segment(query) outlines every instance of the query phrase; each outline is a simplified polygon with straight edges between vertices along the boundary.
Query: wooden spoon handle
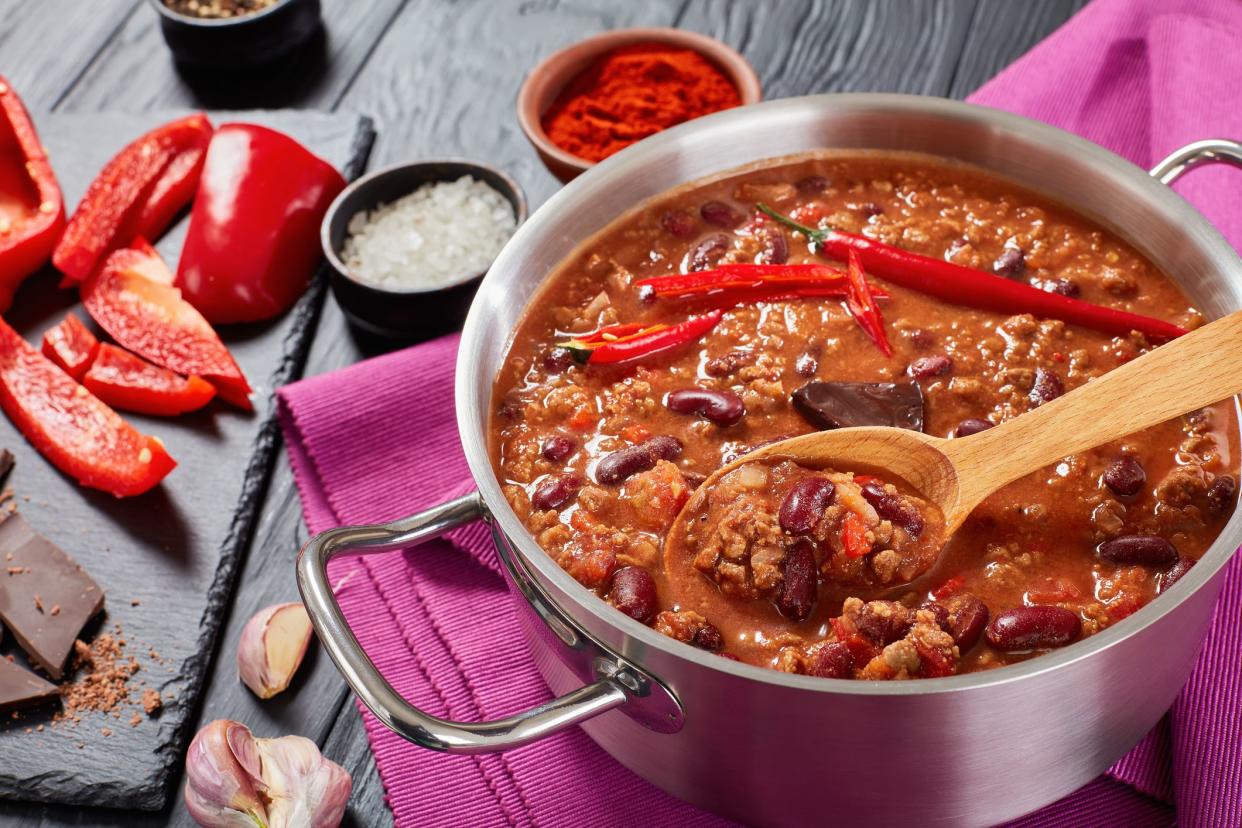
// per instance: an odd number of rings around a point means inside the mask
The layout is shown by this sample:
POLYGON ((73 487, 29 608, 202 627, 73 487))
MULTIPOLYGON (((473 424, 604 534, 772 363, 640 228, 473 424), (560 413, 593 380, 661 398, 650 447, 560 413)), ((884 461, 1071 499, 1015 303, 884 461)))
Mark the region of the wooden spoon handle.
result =
POLYGON ((1001 486, 1063 458, 1163 422, 1242 392, 1242 311, 1237 311, 1164 345, 1060 397, 999 426, 965 439, 948 441, 941 446, 961 472, 959 507, 968 511, 1001 486))

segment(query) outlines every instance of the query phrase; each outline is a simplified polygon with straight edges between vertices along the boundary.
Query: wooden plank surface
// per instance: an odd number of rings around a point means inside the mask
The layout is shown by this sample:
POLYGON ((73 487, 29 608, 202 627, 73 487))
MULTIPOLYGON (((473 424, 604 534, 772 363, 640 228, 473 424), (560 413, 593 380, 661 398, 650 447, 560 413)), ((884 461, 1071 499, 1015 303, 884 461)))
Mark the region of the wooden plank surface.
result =
MULTIPOLYGON (((768 98, 832 91, 898 91, 963 97, 1063 22, 1086 0, 978 0, 780 0, 756 4, 713 0, 576 0, 458 0, 324 1, 329 59, 324 69, 311 68, 295 89, 254 90, 255 105, 300 105, 362 112, 377 117, 380 132, 372 166, 442 153, 485 158, 516 176, 535 208, 558 188, 524 140, 512 116, 515 93, 525 70, 546 53, 595 31, 630 25, 678 25, 721 38, 739 48, 756 67, 768 98)), ((283 459, 277 465, 207 689, 202 721, 225 716, 248 722, 261 736, 295 732, 311 737, 355 775, 348 825, 391 825, 356 708, 331 664, 321 653, 312 658, 287 696, 260 704, 236 681, 233 653, 239 628, 256 608, 296 595, 291 562, 305 533, 289 468, 283 459)), ((71 110, 205 104, 223 92, 186 85, 162 49, 152 11, 131 0, 0 0, 0 72, 8 72, 9 43, 18 43, 45 68, 26 74, 37 79, 38 102, 71 110), (56 19, 78 5, 93 7, 81 16, 80 47, 39 45, 23 33, 38 32, 64 45, 56 19), (22 14, 16 32, 6 24, 13 8, 22 14)), ((385 345, 352 333, 329 297, 306 365, 308 375, 332 370, 381 351, 385 345)), ((144 818, 101 811, 86 815, 64 808, 0 805, 0 823, 20 825, 192 825, 178 803, 165 814, 144 818)))

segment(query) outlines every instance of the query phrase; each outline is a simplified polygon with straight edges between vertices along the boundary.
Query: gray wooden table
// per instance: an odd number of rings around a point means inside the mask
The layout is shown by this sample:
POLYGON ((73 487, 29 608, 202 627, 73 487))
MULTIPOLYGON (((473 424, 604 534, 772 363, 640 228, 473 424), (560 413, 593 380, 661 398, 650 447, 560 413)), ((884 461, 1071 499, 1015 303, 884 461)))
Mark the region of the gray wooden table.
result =
MULTIPOLYGON (((525 189, 534 209, 558 189, 521 135, 512 110, 524 72, 544 55, 585 35, 606 29, 642 25, 671 25, 703 32, 736 46, 758 70, 766 99, 832 91, 889 91, 962 98, 1069 18, 1086 0, 572 0, 323 0, 326 35, 316 56, 238 85, 211 78, 183 78, 174 68, 147 0, 0 0, 0 67, 33 111, 141 111, 182 106, 244 108, 293 107, 361 112, 375 117, 379 131, 371 167, 438 154, 482 158, 509 171, 525 189)), ((364 826, 392 824, 353 698, 326 656, 312 654, 291 692, 261 703, 235 679, 234 651, 241 626, 261 606, 295 598, 294 557, 306 534, 290 469, 282 455, 263 503, 260 521, 215 660, 200 719, 231 718, 247 723, 262 737, 298 733, 318 741, 325 754, 352 772, 355 787, 346 824, 364 826)), ((20 826, 105 825, 112 826, 193 825, 179 800, 159 815, 0 802, 0 824, 20 826)), ((337 369, 379 352, 383 346, 353 334, 330 296, 315 335, 306 370, 308 375, 337 369)))

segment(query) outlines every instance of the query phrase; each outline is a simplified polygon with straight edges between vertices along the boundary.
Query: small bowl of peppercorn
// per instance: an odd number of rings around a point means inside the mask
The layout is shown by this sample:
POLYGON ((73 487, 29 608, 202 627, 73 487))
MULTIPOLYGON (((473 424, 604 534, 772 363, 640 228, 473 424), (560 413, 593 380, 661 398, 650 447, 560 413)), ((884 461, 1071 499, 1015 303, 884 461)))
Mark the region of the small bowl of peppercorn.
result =
POLYGON ((304 44, 322 28, 320 0, 148 0, 159 15, 162 34, 177 63, 193 68, 253 66, 277 61, 304 44))
POLYGON ((518 93, 517 110, 520 126, 551 174, 566 183, 596 163, 650 135, 692 119, 726 109, 758 102, 761 98, 760 82, 752 66, 733 48, 708 36, 674 28, 640 28, 610 31, 582 40, 547 57, 530 72, 518 93))

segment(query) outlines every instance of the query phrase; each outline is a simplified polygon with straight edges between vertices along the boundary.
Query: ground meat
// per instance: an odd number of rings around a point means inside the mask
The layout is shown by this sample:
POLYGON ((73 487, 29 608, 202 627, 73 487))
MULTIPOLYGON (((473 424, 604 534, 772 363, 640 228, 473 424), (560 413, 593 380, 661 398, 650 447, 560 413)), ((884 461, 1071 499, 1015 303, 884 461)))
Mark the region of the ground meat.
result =
POLYGON ((723 639, 718 629, 699 613, 692 611, 666 611, 657 614, 653 627, 656 631, 681 642, 712 651, 719 651, 724 645, 723 639))
POLYGON ((1098 504, 1092 511, 1091 520, 1102 539, 1110 539, 1121 534, 1125 527, 1126 506, 1116 500, 1109 498, 1098 504))
POLYGON ((1155 492, 1157 500, 1162 504, 1181 509, 1191 505, 1195 499, 1206 493, 1208 484, 1202 466, 1195 464, 1183 466, 1176 466, 1156 485, 1155 492))
POLYGON ((743 495, 729 504, 704 542, 699 545, 694 561, 694 566, 716 581, 727 595, 750 598, 772 595, 782 582, 781 567, 786 557, 782 533, 776 514, 769 510, 767 500, 757 495, 743 495))

